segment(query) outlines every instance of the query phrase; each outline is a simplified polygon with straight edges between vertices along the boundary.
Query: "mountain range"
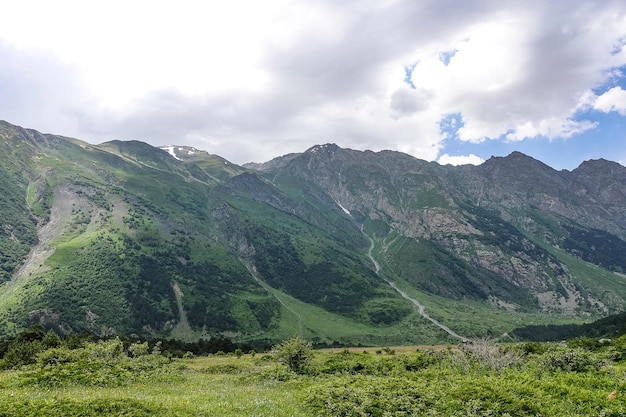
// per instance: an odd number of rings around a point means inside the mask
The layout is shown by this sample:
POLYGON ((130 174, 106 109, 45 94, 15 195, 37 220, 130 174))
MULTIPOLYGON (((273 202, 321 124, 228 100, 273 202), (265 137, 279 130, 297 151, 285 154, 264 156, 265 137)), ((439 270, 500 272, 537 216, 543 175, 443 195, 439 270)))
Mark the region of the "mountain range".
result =
POLYGON ((261 163, 239 166, 208 152, 185 146, 154 147, 139 141, 111 141, 97 145, 0 122, 0 336, 9 336, 36 323, 61 333, 90 331, 102 335, 119 333, 190 340, 220 335, 243 341, 275 341, 298 334, 320 344, 376 344, 439 343, 480 336, 505 337, 515 328, 543 324, 581 323, 625 310, 626 297, 626 168, 615 162, 590 159, 571 171, 558 171, 517 151, 505 157, 493 157, 479 166, 443 166, 394 151, 356 151, 328 143, 261 163))

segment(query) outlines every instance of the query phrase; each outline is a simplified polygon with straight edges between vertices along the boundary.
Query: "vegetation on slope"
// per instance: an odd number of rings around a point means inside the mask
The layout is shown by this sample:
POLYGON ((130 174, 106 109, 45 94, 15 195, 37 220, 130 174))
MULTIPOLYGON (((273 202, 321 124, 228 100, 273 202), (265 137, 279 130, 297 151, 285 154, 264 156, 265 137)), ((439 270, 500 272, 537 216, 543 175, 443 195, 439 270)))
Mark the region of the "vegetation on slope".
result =
POLYGON ((492 204, 481 205, 482 192, 491 184, 480 170, 464 169, 467 182, 449 180, 450 169, 394 152, 358 152, 324 144, 257 174, 205 153, 189 154, 182 161, 144 143, 112 141, 98 146, 16 127, 2 122, 0 134, 6 145, 0 148, 0 173, 6 179, 0 197, 0 334, 12 335, 35 323, 62 333, 89 331, 104 335, 120 332, 154 337, 173 335, 188 340, 226 334, 240 341, 277 341, 297 333, 318 343, 373 344, 445 341, 448 336, 419 315, 414 304, 400 296, 385 280, 396 283, 426 306, 429 315, 469 336, 505 333, 529 318, 537 322, 580 321, 582 315, 622 309, 626 290, 611 271, 623 270, 623 241, 606 231, 602 232, 525 204, 519 192, 501 195, 502 189, 490 189, 492 204), (383 266, 380 277, 375 273, 367 235, 377 240, 372 256, 383 266), (546 308, 538 302, 538 291, 555 300, 546 308), (555 316, 535 315, 546 310, 555 316), (429 223, 431 214, 441 222, 429 223), (498 317, 497 324, 484 317, 498 317))
POLYGON ((621 313, 608 316, 589 323, 581 324, 565 324, 563 325, 551 324, 524 326, 511 331, 511 335, 522 340, 528 340, 541 342, 546 341, 559 341, 576 338, 610 339, 620 337, 626 334, 626 313, 621 313))

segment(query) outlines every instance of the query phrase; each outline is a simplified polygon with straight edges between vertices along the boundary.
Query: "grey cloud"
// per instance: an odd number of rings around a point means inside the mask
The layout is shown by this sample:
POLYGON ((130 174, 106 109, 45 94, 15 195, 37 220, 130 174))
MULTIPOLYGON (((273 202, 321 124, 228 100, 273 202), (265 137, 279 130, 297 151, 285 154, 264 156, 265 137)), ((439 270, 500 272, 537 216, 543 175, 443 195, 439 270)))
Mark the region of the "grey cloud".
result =
POLYGON ((424 89, 415 89, 403 88, 395 91, 391 96, 391 102, 390 104, 392 112, 394 118, 400 118, 405 116, 409 116, 426 108, 429 100, 432 97, 433 93, 424 89))
POLYGON ((81 79, 75 69, 60 62, 54 57, 43 52, 35 50, 21 50, 7 44, 0 40, 0 117, 12 123, 60 134, 68 134, 76 133, 76 113, 88 107, 90 100, 81 86, 81 79))
MULTIPOLYGON (((374 6, 360 12, 359 2, 334 2, 335 13, 342 13, 349 17, 350 22, 345 30, 336 41, 329 43, 309 32, 287 49, 274 49, 266 62, 280 84, 286 86, 295 93, 315 99, 340 98, 357 94, 377 87, 379 70, 391 60, 411 52, 418 46, 440 37, 457 40, 449 33, 459 27, 484 18, 484 11, 491 7, 492 1, 480 1, 469 4, 456 1, 399 1, 386 8, 374 6)), ((320 31, 324 31, 324 24, 320 22, 320 31)))

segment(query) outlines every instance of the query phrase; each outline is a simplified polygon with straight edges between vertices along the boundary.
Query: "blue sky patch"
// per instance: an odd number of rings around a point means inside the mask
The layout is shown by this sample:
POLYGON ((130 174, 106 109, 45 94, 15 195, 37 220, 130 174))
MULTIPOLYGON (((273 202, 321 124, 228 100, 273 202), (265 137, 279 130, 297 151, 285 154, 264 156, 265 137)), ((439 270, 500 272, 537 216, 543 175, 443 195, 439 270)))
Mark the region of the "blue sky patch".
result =
POLYGON ((458 51, 455 48, 454 50, 441 52, 439 54, 439 60, 446 66, 448 65, 452 57, 454 57, 458 51))
POLYGON ((439 124, 440 128, 440 132, 444 134, 447 139, 458 139, 458 131, 463 125, 462 117, 461 113, 451 113, 446 115, 440 120, 439 124))
POLYGON ((419 62, 414 62, 416 63, 409 64, 405 64, 404 67, 405 75, 404 82, 409 85, 412 89, 416 89, 416 87, 412 81, 412 74, 414 70, 419 62))

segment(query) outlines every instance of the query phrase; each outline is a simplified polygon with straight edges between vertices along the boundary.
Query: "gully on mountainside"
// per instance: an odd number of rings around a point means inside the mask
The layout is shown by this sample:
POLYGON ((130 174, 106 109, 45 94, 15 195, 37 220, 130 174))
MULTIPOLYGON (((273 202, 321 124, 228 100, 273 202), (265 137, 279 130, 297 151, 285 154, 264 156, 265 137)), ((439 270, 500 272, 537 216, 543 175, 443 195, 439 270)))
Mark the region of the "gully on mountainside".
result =
MULTIPOLYGON (((370 240, 370 246, 367 255, 374 265, 376 274, 378 275, 398 293, 404 298, 412 303, 416 308, 421 317, 429 321, 450 335, 465 342, 469 341, 468 339, 458 334, 426 313, 425 307, 417 300, 411 297, 405 292, 403 291, 393 282, 380 275, 380 266, 372 254, 375 243, 373 239, 364 233, 365 236, 370 240)), ((361 228, 362 232, 363 228, 361 228)))

